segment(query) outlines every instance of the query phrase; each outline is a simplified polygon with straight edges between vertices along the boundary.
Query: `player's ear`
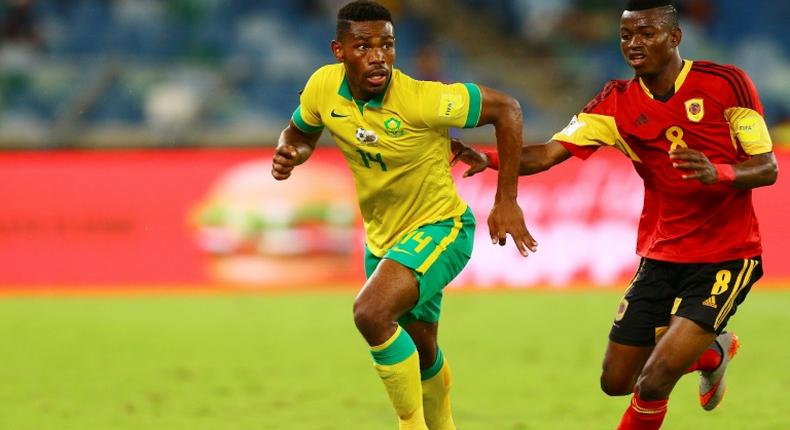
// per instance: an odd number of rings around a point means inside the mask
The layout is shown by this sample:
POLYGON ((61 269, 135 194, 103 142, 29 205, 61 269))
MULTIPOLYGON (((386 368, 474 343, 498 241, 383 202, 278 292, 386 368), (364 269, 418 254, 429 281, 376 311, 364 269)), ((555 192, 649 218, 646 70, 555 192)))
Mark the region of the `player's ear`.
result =
POLYGON ((335 40, 334 39, 331 43, 331 49, 333 54, 338 61, 342 63, 344 60, 344 56, 341 43, 335 40))
POLYGON ((670 35, 670 42, 672 45, 672 47, 677 47, 680 45, 682 38, 682 31, 679 27, 675 27, 671 30, 670 35))

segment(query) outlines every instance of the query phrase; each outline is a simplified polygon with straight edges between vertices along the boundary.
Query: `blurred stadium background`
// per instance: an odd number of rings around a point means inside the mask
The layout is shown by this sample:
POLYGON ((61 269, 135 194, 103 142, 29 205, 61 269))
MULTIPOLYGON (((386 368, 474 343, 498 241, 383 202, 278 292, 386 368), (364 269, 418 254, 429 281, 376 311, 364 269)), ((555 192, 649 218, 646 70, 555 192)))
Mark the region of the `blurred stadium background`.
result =
MULTIPOLYGON (((275 183, 269 174, 272 148, 298 102, 298 91, 315 68, 333 61, 328 46, 334 34, 334 15, 345 0, 5 0, 0 3, 0 275, 0 356, 0 429, 392 429, 391 413, 351 321, 350 306, 362 278, 360 222, 350 176, 327 135, 320 151, 286 183, 275 183)), ((596 379, 607 330, 620 292, 635 267, 634 242, 642 195, 641 183, 623 157, 603 151, 585 163, 574 161, 521 183, 520 204, 542 249, 525 261, 513 249, 488 246, 484 221, 492 203, 496 177, 491 172, 458 182, 480 225, 473 259, 447 295, 442 341, 456 372, 456 413, 464 429, 611 429, 625 406, 625 399, 608 399, 598 392, 596 379)), ((617 27, 622 2, 594 0, 382 0, 394 13, 399 68, 416 78, 444 81, 473 81, 509 92, 523 104, 526 143, 541 143, 564 125, 608 79, 630 76, 617 48, 617 27)), ((766 277, 732 321, 746 345, 733 366, 731 396, 719 412, 704 414, 695 404, 693 377, 683 381, 672 404, 666 428, 790 429, 790 414, 781 404, 790 381, 784 366, 790 359, 785 343, 790 297, 790 251, 786 218, 790 188, 784 174, 775 186, 754 193, 765 244, 766 277)), ((784 0, 681 0, 684 57, 735 64, 749 72, 761 94, 780 165, 790 164, 790 8, 784 0)), ((458 132, 465 141, 481 146, 494 144, 491 127, 458 132)))
MULTIPOLYGON (((165 1, 143 0, 7 0, 0 7, 3 18, 0 143, 5 148, 233 146, 270 144, 291 114, 299 90, 314 69, 333 60, 327 46, 334 33, 334 15, 344 0, 179 0, 165 1)), ((399 67, 418 78, 449 81, 475 81, 509 91, 521 101, 526 113, 528 139, 542 141, 566 122, 608 78, 630 76, 616 45, 620 2, 595 0, 473 0, 424 2, 385 0, 396 16, 399 67)), ((786 3, 768 0, 741 1, 681 0, 684 35, 682 54, 686 57, 738 64, 751 75, 762 95, 773 133, 785 135, 790 117, 788 10, 786 3)), ((481 140, 490 141, 490 133, 482 133, 481 140)))

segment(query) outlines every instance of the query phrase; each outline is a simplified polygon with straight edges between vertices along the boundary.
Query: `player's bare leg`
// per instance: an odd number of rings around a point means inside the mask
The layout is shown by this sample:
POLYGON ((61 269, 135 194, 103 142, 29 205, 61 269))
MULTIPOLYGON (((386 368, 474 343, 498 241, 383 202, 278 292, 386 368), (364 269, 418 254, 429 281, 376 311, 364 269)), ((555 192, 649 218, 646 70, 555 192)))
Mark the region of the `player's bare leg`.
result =
POLYGON ((412 338, 419 354, 420 364, 420 369, 426 369, 433 365, 437 357, 437 353, 438 347, 437 343, 438 323, 430 323, 422 321, 413 321, 403 326, 412 338))
POLYGON ((439 348, 437 343, 438 323, 431 323, 420 321, 414 321, 405 325, 405 328, 415 342, 419 354, 422 379, 424 416, 429 430, 457 430, 453 420, 449 396, 452 379, 448 362, 439 348))
POLYGON ((610 396, 621 396, 633 394, 635 385, 640 374, 651 353, 655 347, 651 346, 631 346, 609 341, 602 366, 602 373, 600 379, 600 385, 603 392, 610 396))
POLYGON ((385 386, 398 417, 401 430, 428 430, 423 413, 422 394, 419 359, 415 344, 410 335, 397 324, 397 320, 417 303, 419 296, 419 284, 412 270, 392 260, 383 259, 367 281, 354 302, 354 321, 359 331, 371 347, 376 369, 385 386))
POLYGON ((668 331, 657 344, 647 361, 637 381, 633 399, 625 413, 618 429, 622 430, 631 429, 656 429, 660 427, 666 413, 667 401, 672 390, 680 378, 714 341, 716 334, 704 329, 693 321, 680 317, 672 317, 668 331))
POLYGON ((669 329, 656 346, 637 381, 637 388, 641 397, 647 400, 657 400, 667 398, 679 379, 687 370, 715 340, 716 334, 706 330, 696 323, 688 319, 674 316, 671 320, 669 329))
MULTIPOLYGON (((629 395, 633 393, 637 380, 650 354, 653 350, 654 346, 642 347, 625 345, 610 341, 605 354, 600 382, 601 388, 607 395, 614 396, 629 395)), ((686 372, 701 371, 707 375, 716 371, 721 372, 723 354, 730 360, 737 350, 737 337, 729 333, 722 333, 708 348, 703 354, 686 372), (723 343, 724 347, 718 344, 723 343)))

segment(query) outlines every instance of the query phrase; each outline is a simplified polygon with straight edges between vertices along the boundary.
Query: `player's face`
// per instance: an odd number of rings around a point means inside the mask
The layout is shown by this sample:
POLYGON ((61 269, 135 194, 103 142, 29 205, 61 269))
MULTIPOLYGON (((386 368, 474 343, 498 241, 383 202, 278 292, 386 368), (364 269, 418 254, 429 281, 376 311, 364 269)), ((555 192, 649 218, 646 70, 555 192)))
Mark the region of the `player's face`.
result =
POLYGON ((347 78, 353 96, 357 99, 366 100, 385 91, 392 72, 392 67, 396 56, 394 32, 392 23, 388 21, 366 21, 362 22, 351 22, 350 30, 344 34, 342 40, 332 42, 332 49, 337 59, 345 64, 347 78))
POLYGON ((660 74, 670 63, 680 42, 681 31, 668 23, 663 9, 658 8, 639 11, 625 11, 621 17, 620 34, 620 43, 622 52, 627 63, 634 69, 637 76, 648 76, 660 74))

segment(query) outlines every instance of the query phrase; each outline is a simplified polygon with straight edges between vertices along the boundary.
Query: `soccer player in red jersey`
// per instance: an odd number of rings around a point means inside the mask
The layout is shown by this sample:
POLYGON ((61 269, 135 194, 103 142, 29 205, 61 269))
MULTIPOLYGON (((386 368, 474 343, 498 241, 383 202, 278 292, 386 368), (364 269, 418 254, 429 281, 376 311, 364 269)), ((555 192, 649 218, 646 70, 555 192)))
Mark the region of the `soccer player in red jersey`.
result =
MULTIPOLYGON (((528 175, 544 171, 574 155, 585 159, 602 146, 612 146, 631 159, 645 186, 644 205, 638 229, 637 252, 643 259, 621 301, 610 333, 600 381, 602 390, 609 395, 634 395, 617 429, 658 429, 663 421, 670 393, 681 376, 692 371, 700 371, 700 403, 706 411, 717 407, 724 393, 724 371, 739 347, 737 336, 723 329, 752 286, 762 275, 760 236, 751 198, 751 189, 775 183, 777 167, 758 94, 748 76, 737 67, 682 59, 678 49, 682 36, 676 9, 669 0, 629 0, 620 21, 620 45, 626 61, 636 71, 633 80, 612 80, 568 125, 545 145, 523 146, 519 174, 528 175)), ((470 176, 488 167, 496 168, 498 161, 496 152, 480 153, 455 141, 455 156, 471 166, 464 176, 470 176)))

